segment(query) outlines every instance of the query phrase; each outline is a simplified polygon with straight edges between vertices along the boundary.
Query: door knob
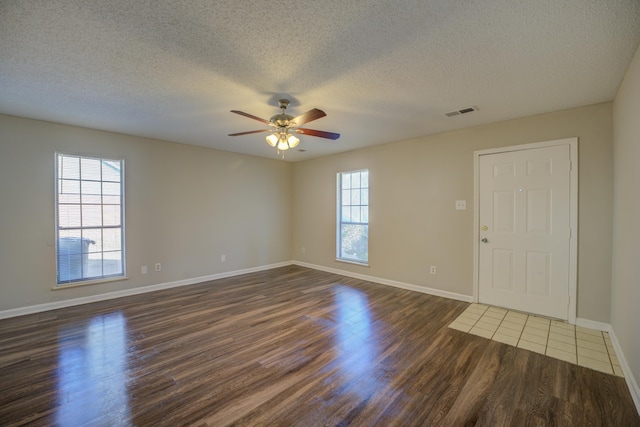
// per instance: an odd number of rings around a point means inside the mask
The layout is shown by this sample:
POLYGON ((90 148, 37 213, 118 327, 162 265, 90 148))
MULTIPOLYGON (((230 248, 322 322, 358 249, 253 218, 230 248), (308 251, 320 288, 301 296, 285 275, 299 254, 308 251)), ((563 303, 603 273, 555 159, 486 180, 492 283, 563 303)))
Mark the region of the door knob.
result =
POLYGON ((488 239, 485 237, 480 240, 484 243, 488 243, 488 239))

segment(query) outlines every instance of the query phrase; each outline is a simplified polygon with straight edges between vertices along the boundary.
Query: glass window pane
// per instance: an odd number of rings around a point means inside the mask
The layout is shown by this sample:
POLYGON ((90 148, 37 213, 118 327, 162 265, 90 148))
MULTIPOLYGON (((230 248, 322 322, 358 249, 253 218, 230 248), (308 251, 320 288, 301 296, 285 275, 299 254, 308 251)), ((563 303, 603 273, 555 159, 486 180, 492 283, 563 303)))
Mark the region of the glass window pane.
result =
POLYGON ((83 241, 81 237, 62 237, 58 239, 58 255, 81 254, 82 252, 82 241, 83 241))
POLYGON ((95 229, 88 229, 82 230, 82 236, 85 240, 89 241, 87 248, 89 253, 96 252, 100 252, 103 250, 102 243, 102 231, 99 227, 95 229))
POLYGON ((103 226, 120 226, 120 205, 102 205, 103 213, 103 226))
POLYGON ((115 195, 119 196, 121 192, 121 187, 120 183, 116 183, 106 182, 102 184, 102 193, 106 195, 115 195))
POLYGON ((361 222, 360 215, 360 208, 358 207, 353 207, 351 210, 352 218, 352 222, 361 222))
POLYGON ((342 188, 343 189, 349 189, 351 186, 351 178, 350 174, 341 174, 342 188))
POLYGON ((103 252, 92 253, 88 254, 86 264, 87 262, 87 267, 85 271, 85 278, 95 278, 103 276, 103 252))
POLYGON ((368 207, 366 206, 364 206, 360 208, 361 210, 361 222, 366 223, 370 222, 369 221, 368 212, 368 207))
POLYGON ((81 193, 84 195, 100 195, 102 191, 101 190, 101 184, 100 182, 88 181, 82 181, 81 186, 81 193))
POLYGON ((351 222, 351 208, 349 207, 344 207, 344 206, 340 209, 342 210, 341 221, 344 222, 351 222))
POLYGON ((81 165, 80 163, 81 171, 81 179, 84 180, 101 181, 101 164, 100 160, 96 159, 85 158, 81 158, 81 165))
POLYGON ((342 226, 341 253, 341 257, 343 258, 366 262, 368 258, 368 227, 361 225, 346 224, 342 226))
POLYGON ((352 189, 351 192, 351 204, 354 205, 359 205, 360 203, 360 194, 361 190, 359 189, 352 189))
POLYGON ((87 253, 93 241, 79 237, 62 237, 58 239, 57 253, 58 275, 58 282, 64 282, 77 280, 88 277, 89 259, 87 253))
POLYGON ((117 205, 119 206, 121 201, 121 197, 119 196, 103 196, 102 199, 102 204, 105 205, 117 205))
POLYGON ((117 161, 113 161, 103 160, 102 163, 102 180, 105 181, 116 182, 120 182, 121 173, 120 168, 121 170, 121 162, 117 161))
POLYGON ((103 251, 113 251, 121 249, 121 228, 115 228, 113 229, 103 229, 103 251))
POLYGON ((68 180, 64 179, 57 182, 59 183, 58 192, 60 194, 80 194, 80 181, 76 180, 68 180))
POLYGON ((342 190, 342 206, 347 206, 351 204, 351 191, 349 190, 342 190))
POLYGON ((80 197, 79 195, 75 195, 61 194, 62 195, 58 195, 58 203, 61 204, 79 204, 80 202, 80 197))
POLYGON ((59 170, 60 178, 71 179, 80 179, 80 160, 78 157, 60 156, 59 166, 59 170))
POLYGON ((122 273, 122 252, 118 251, 114 251, 112 252, 105 252, 104 254, 103 265, 104 271, 103 273, 105 276, 118 274, 122 273))
POLYGON ((99 195, 83 195, 82 198, 81 203, 84 205, 90 205, 88 204, 96 205, 100 205, 102 201, 102 197, 99 195))
POLYGON ((102 226, 102 206, 98 205, 82 205, 82 225, 86 227, 102 226))
POLYGON ((58 210, 58 223, 59 227, 65 228, 72 227, 81 227, 81 222, 80 205, 59 205, 58 210))
POLYGON ((59 235, 59 239, 62 238, 66 238, 70 237, 79 238, 82 236, 82 231, 79 229, 73 229, 71 230, 60 230, 59 235))
POLYGON ((368 205, 369 194, 369 190, 367 189, 362 189, 361 192, 361 205, 368 205))
POLYGON ((369 174, 368 170, 366 171, 362 171, 361 174, 361 187, 364 188, 368 188, 369 184, 369 174))
POLYGON ((351 187, 354 188, 360 188, 360 178, 361 174, 360 172, 356 172, 352 174, 352 178, 351 187))

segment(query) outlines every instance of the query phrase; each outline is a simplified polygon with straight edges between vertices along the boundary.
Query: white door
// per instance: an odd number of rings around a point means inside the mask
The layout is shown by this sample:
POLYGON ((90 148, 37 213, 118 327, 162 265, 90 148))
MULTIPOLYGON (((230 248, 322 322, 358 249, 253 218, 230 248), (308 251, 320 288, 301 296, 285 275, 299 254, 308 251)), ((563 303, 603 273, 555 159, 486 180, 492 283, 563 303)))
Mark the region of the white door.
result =
POLYGON ((569 298, 570 254, 571 162, 569 145, 553 146, 483 155, 479 156, 479 272, 479 302, 566 320, 568 316, 569 298))

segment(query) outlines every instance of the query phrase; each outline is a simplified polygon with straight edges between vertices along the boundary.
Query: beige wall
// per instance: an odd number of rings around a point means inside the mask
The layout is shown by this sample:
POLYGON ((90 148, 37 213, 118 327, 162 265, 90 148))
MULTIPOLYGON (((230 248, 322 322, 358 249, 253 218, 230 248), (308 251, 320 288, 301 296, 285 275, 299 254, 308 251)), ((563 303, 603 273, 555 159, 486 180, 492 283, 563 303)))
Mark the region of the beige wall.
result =
POLYGON ((578 317, 609 323, 611 267, 612 165, 611 103, 598 105, 558 112, 380 146, 296 164, 87 129, 0 115, 0 289, 0 310, 10 309, 282 262, 293 258, 300 261, 467 295, 472 295, 473 237, 473 150, 579 136, 580 176, 578 317), (55 279, 54 233, 53 156, 55 151, 123 158, 126 164, 127 281, 52 291, 55 279), (371 170, 370 268, 335 262, 335 173, 367 167, 371 170), (454 211, 454 200, 467 199, 467 211, 454 211), (439 267, 437 276, 427 274, 430 264, 439 267), (153 263, 162 261, 163 271, 154 272, 153 263), (147 276, 139 274, 142 264, 150 267, 147 276), (220 263, 220 254, 227 254, 227 263, 220 263))
POLYGON ((612 130, 611 103, 605 103, 586 107, 536 116, 389 144, 294 164, 294 216, 293 247, 294 259, 313 264, 466 295, 473 295, 473 154, 474 150, 574 137, 579 137, 579 202, 578 317, 609 323, 611 268, 612 211, 612 130), (335 261, 336 172, 367 168, 370 172, 370 217, 369 246, 370 268, 335 261), (454 205, 457 199, 466 199, 467 211, 456 211, 454 205), (429 275, 429 265, 436 265, 438 275, 429 275))
POLYGON ((613 329, 637 384, 640 384, 640 253, 640 70, 640 48, 636 53, 615 99, 613 107, 614 133, 614 206, 613 265, 611 323, 613 329))
POLYGON ((292 218, 291 187, 292 165, 285 162, 75 127, 0 115, 0 310, 4 310, 191 278, 288 261, 291 257, 291 223, 292 218), (125 159, 126 257, 129 280, 51 291, 55 284, 54 213, 54 155, 56 151, 125 159), (149 275, 140 275, 141 265, 149 265, 149 275), (152 271, 156 262, 162 262, 162 272, 152 271), (220 254, 226 254, 227 263, 220 263, 220 254))

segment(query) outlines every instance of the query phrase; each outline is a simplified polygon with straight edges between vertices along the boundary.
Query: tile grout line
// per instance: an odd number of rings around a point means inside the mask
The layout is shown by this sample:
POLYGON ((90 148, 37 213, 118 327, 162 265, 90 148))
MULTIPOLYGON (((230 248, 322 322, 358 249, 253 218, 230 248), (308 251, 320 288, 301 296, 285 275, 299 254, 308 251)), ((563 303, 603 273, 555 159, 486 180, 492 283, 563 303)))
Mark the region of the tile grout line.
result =
MULTIPOLYGON (((524 329, 528 320, 529 316, 530 315, 526 314, 525 320, 523 325, 519 332, 518 340, 517 341, 515 347, 518 348, 518 346, 520 343, 522 336, 524 332, 524 329)), ((511 310, 507 311, 510 312, 511 312, 511 310)))
POLYGON ((549 342, 551 331, 551 322, 549 319, 549 325, 548 329, 547 334, 545 345, 544 354, 547 355, 547 351, 549 347, 549 342))
POLYGON ((473 329, 482 318, 487 310, 488 310, 488 305, 481 314, 479 318, 475 322, 469 330, 470 332, 473 329))
POLYGON ((578 356, 578 338, 577 334, 578 332, 575 327, 575 324, 573 327, 574 331, 574 335, 576 358, 576 365, 580 366, 578 362, 579 361, 578 356))
POLYGON ((516 344, 519 344, 522 338, 523 333, 524 335, 524 330, 528 321, 529 317, 529 316, 527 313, 525 320, 525 321, 520 332, 520 335, 518 339, 518 343, 516 344))
POLYGON ((606 340, 604 338, 604 332, 602 331, 600 331, 602 338, 604 342, 605 348, 607 352, 607 355, 609 359, 609 362, 611 366, 612 371, 616 376, 616 372, 614 366, 609 349, 609 345, 608 347, 606 340))
POLYGON ((500 323, 497 325, 495 330, 492 335, 491 339, 493 340, 493 338, 497 332, 504 320, 504 317, 506 317, 506 312, 500 320, 500 323))
MULTIPOLYGON (((524 330, 526 327, 530 318, 538 318, 537 316, 525 313, 517 312, 507 309, 503 315, 488 339, 496 341, 494 338, 500 328, 505 322, 505 320, 509 313, 517 313, 525 316, 523 325, 520 329, 518 338, 514 347, 518 348, 524 334, 524 330)), ((605 348, 607 352, 607 356, 609 361, 608 365, 609 365, 614 376, 617 376, 612 358, 612 354, 615 355, 615 351, 612 353, 606 341, 605 336, 603 331, 597 331, 604 342, 605 348)), ((570 325, 573 332, 573 341, 575 345, 575 366, 587 367, 578 363, 578 331, 576 325, 570 325)), ((494 319, 496 318, 486 315, 489 310, 492 306, 485 305, 485 307, 479 315, 479 317, 473 324, 466 333, 471 333, 471 329, 475 328, 482 320, 490 317, 494 319)), ((549 348, 549 342, 551 338, 551 326, 553 326, 553 320, 542 318, 540 319, 548 320, 547 333, 545 340, 544 351, 543 355, 547 356, 547 351, 549 348)))

